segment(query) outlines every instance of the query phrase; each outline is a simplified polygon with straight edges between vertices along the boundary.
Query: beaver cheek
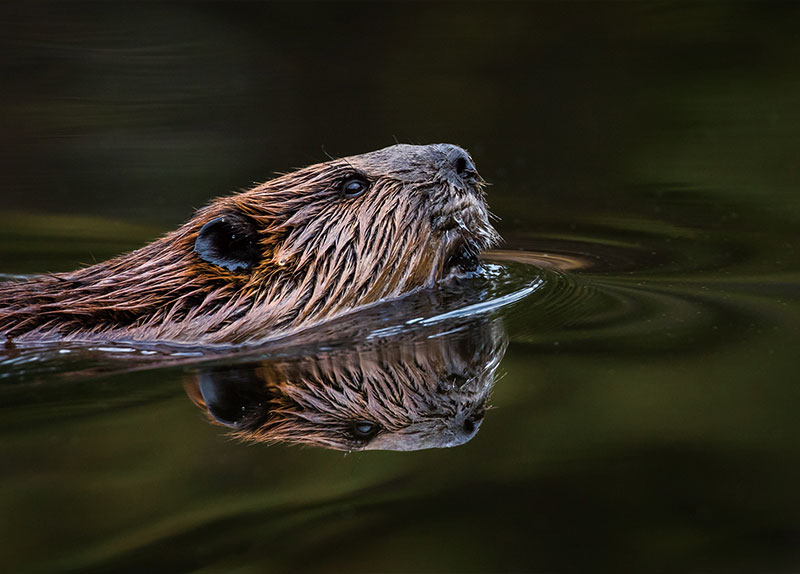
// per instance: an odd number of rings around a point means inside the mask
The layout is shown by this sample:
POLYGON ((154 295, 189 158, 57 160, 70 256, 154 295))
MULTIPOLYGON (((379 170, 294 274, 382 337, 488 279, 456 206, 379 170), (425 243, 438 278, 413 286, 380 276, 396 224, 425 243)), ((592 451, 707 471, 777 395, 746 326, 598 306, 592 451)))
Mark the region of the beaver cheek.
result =
POLYGON ((260 253, 258 249, 258 237, 256 225, 250 218, 240 214, 233 213, 216 218, 202 226, 195 241, 194 250, 202 260, 233 272, 250 270, 260 259, 260 253))

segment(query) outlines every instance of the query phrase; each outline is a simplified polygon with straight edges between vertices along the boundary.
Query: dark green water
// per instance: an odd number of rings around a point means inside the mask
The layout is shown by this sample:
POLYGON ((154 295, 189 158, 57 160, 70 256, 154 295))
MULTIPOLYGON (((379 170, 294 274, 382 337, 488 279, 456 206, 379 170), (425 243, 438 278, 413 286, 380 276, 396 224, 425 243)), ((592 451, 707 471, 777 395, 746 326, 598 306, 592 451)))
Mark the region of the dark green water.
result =
POLYGON ((800 354, 800 31, 800 9, 794 4, 299 4, 177 4, 21 3, 0 7, 0 274, 64 271, 135 248, 180 223, 207 200, 305 164, 404 142, 452 142, 468 147, 490 188, 488 198, 506 242, 483 277, 469 285, 334 329, 326 337, 221 357, 182 355, 161 348, 61 347, 5 353, 0 368, 0 561, 7 572, 399 572, 792 572, 800 569, 800 354), (417 361, 422 382, 428 374, 479 379, 492 404, 473 436, 459 446, 406 452, 342 452, 313 446, 248 444, 234 439, 189 398, 194 387, 230 378, 250 382, 268 372, 303 374, 347 367, 379 351, 382 369, 417 361))

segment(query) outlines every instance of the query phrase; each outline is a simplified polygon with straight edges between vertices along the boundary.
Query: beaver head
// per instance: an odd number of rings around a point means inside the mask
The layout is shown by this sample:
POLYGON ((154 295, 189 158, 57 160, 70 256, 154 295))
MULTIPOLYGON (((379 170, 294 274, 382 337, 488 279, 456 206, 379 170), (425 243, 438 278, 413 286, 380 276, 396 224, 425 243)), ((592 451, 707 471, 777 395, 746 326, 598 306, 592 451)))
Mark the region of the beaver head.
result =
POLYGON ((489 222, 483 184, 468 153, 454 145, 438 144, 425 146, 397 145, 378 151, 317 164, 277 178, 242 193, 215 200, 177 230, 136 251, 78 271, 37 277, 21 282, 4 284, 0 290, 0 333, 16 340, 71 339, 120 339, 161 340, 204 343, 234 343, 263 340, 334 317, 348 310, 399 296, 476 269, 479 251, 495 244, 499 237, 489 222))

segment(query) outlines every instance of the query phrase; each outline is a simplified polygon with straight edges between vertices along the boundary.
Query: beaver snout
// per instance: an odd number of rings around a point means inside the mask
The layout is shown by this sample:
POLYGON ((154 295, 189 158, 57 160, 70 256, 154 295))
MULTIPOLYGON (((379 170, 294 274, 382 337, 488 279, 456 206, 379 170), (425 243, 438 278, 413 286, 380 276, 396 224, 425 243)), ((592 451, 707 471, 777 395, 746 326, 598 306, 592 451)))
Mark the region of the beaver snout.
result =
POLYGON ((474 184, 482 181, 473 161, 467 152, 462 148, 458 146, 450 144, 440 144, 439 150, 443 157, 441 163, 440 172, 444 178, 452 183, 459 184, 464 184, 471 189, 474 184))

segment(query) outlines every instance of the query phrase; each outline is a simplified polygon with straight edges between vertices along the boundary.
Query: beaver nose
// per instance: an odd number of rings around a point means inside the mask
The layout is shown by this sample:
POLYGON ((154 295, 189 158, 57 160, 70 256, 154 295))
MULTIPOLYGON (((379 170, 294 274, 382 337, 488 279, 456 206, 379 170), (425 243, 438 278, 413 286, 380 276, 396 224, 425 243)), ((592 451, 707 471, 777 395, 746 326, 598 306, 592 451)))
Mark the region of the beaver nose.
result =
POLYGON ((445 160, 446 169, 459 178, 465 181, 473 181, 479 177, 475 165, 467 152, 463 148, 449 144, 444 144, 445 160))

